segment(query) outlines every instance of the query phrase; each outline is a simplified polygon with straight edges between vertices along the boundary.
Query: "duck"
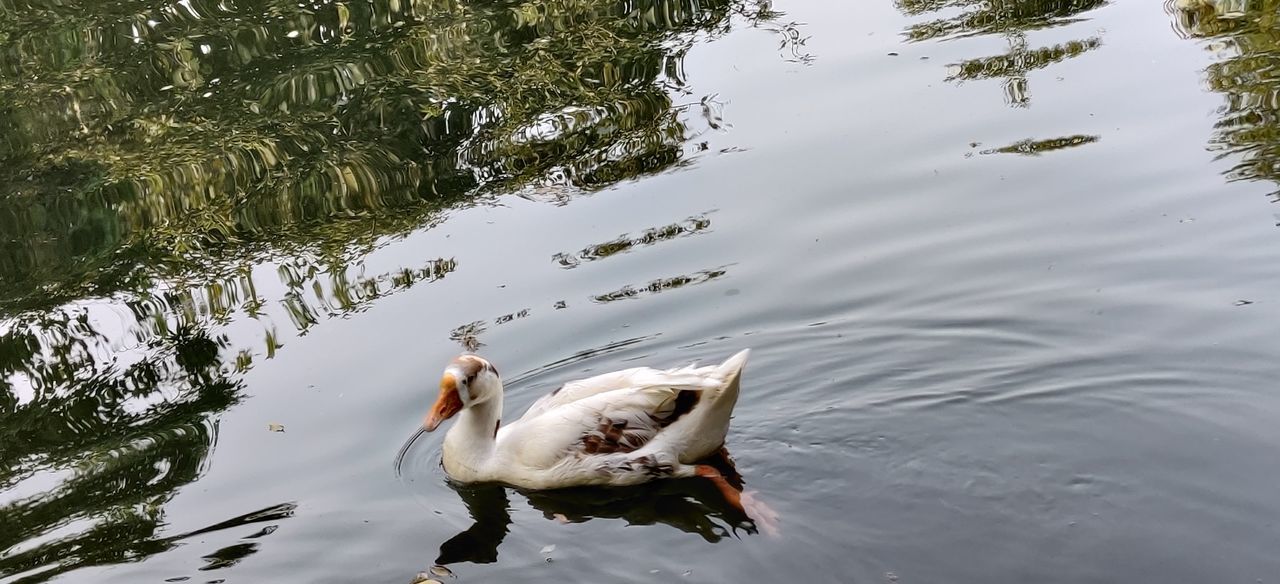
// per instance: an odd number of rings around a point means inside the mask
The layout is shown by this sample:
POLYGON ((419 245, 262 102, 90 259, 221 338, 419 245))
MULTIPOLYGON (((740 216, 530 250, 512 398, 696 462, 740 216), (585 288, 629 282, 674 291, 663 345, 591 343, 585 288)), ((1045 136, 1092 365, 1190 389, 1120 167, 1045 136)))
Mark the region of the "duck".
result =
POLYGON ((744 349, 717 365, 701 366, 695 364, 663 370, 646 367, 629 368, 568 382, 534 402, 520 418, 508 424, 502 424, 504 384, 495 366, 486 359, 470 353, 455 357, 442 372, 438 396, 422 424, 426 433, 436 431, 446 420, 457 418, 444 437, 442 466, 449 479, 460 484, 499 483, 530 491, 593 486, 630 486, 661 479, 700 478, 711 481, 728 501, 760 526, 771 528, 778 516, 755 497, 733 485, 706 459, 722 452, 750 350, 744 349))

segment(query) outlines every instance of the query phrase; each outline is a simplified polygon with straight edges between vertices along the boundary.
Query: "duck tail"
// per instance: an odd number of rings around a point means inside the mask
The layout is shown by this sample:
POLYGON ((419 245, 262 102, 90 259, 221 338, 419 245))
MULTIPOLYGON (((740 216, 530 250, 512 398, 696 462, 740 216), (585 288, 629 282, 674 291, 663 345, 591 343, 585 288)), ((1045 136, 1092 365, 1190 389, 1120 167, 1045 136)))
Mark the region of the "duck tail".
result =
POLYGON ((716 398, 717 407, 725 407, 732 409, 736 403, 739 391, 740 379, 750 354, 750 349, 745 349, 728 358, 715 369, 716 376, 723 380, 723 386, 716 398))
POLYGON ((735 354, 719 365, 706 368, 712 371, 702 373, 707 380, 719 386, 714 389, 708 389, 691 414, 676 423, 687 425, 690 429, 681 434, 681 443, 677 449, 681 463, 690 464, 711 455, 723 446, 738 397, 741 376, 750 353, 748 349, 735 354))

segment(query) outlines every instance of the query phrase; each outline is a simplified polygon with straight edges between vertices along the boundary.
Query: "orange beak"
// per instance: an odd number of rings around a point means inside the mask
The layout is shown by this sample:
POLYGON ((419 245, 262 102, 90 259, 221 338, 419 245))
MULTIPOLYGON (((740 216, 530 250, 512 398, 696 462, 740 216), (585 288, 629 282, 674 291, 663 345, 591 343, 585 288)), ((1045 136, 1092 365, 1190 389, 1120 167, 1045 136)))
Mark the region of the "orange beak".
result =
POLYGON ((424 426, 425 430, 429 432, 433 431, 445 420, 455 415, 463 408, 463 404, 459 396, 455 378, 452 374, 446 373, 440 383, 440 394, 426 419, 424 426))

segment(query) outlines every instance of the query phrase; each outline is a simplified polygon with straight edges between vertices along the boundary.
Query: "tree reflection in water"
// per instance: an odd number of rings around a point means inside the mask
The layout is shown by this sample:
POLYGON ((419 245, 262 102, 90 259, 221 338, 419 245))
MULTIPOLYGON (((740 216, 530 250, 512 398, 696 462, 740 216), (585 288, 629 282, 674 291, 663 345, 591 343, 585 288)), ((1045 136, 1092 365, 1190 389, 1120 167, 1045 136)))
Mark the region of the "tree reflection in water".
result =
POLYGON ((1174 29, 1180 36, 1204 41, 1205 48, 1215 54, 1215 60, 1204 70, 1209 89, 1221 94, 1224 100, 1209 143, 1218 158, 1230 161, 1231 165, 1224 173, 1228 181, 1261 181, 1272 185, 1270 196, 1274 202, 1280 199, 1280 156, 1280 77, 1274 65, 1280 61, 1280 42, 1276 39, 1280 26, 1279 3, 1273 1, 1247 2, 1236 0, 1180 0, 1165 4, 1171 14, 1174 29))
POLYGON ((994 2, 985 0, 894 0, 900 11, 913 17, 963 7, 957 15, 919 22, 908 27, 904 34, 912 42, 951 39, 984 35, 999 35, 1007 40, 1010 49, 1006 54, 970 59, 948 65, 948 81, 960 82, 1001 78, 1005 103, 1012 107, 1030 107, 1031 101, 1028 77, 1030 73, 1096 49, 1102 45, 1101 38, 1096 36, 1038 48, 1029 47, 1027 34, 1036 30, 1066 25, 1081 20, 1083 14, 1107 5, 1107 0, 1003 0, 994 2))
MULTIPOLYGON (((35 583, 86 566, 138 561, 169 548, 183 536, 165 533, 164 504, 205 472, 222 413, 242 398, 239 374, 330 317, 349 315, 392 293, 439 280, 459 268, 455 259, 430 257, 386 274, 365 275, 363 258, 382 244, 438 222, 443 210, 478 203, 488 193, 513 191, 557 201, 691 162, 701 151, 689 140, 722 127, 715 99, 692 95, 681 63, 691 46, 740 26, 759 26, 778 16, 765 4, 732 0, 611 2, 599 0, 470 3, 382 0, 307 4, 286 1, 190 0, 178 3, 4 0, 0 2, 0 260, 0 489, 0 574, 35 583), (261 324, 262 341, 230 337, 225 325, 244 320, 261 324), (280 282, 262 283, 263 267, 275 269, 280 282)), ((259 549, 255 539, 207 555, 207 570, 230 565, 259 549)), ((789 24, 779 28, 797 45, 802 39, 789 24)))

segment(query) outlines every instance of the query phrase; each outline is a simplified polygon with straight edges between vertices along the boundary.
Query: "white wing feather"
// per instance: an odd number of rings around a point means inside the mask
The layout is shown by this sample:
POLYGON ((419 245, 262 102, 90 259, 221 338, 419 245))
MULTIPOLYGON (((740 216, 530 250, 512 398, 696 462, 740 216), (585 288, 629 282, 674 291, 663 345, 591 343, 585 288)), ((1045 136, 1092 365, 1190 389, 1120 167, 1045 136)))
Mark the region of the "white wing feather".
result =
POLYGON ((626 423, 626 430, 642 434, 636 437, 642 444, 652 438, 661 428, 659 420, 674 407, 674 398, 680 389, 668 387, 619 388, 600 392, 566 404, 559 405, 533 417, 526 415, 520 421, 505 428, 508 432, 499 432, 499 439, 505 452, 520 464, 531 469, 549 469, 564 460, 567 454, 582 454, 582 444, 584 436, 598 429, 603 420, 626 423))
POLYGON ((724 382, 711 374, 715 372, 715 367, 698 367, 690 365, 685 367, 663 370, 641 367, 607 373, 584 379, 568 382, 558 389, 534 402, 522 417, 521 421, 530 420, 556 408, 606 392, 624 389, 662 388, 699 390, 716 389, 724 382))
POLYGON ((642 367, 613 372, 567 383, 555 391, 537 400, 519 420, 497 431, 494 466, 498 480, 529 488, 547 488, 591 484, 634 484, 665 473, 669 476, 681 465, 710 453, 723 442, 738 391, 738 380, 750 351, 743 350, 717 366, 689 366, 665 370, 642 367), (681 391, 708 392, 684 407, 679 403, 681 391))

